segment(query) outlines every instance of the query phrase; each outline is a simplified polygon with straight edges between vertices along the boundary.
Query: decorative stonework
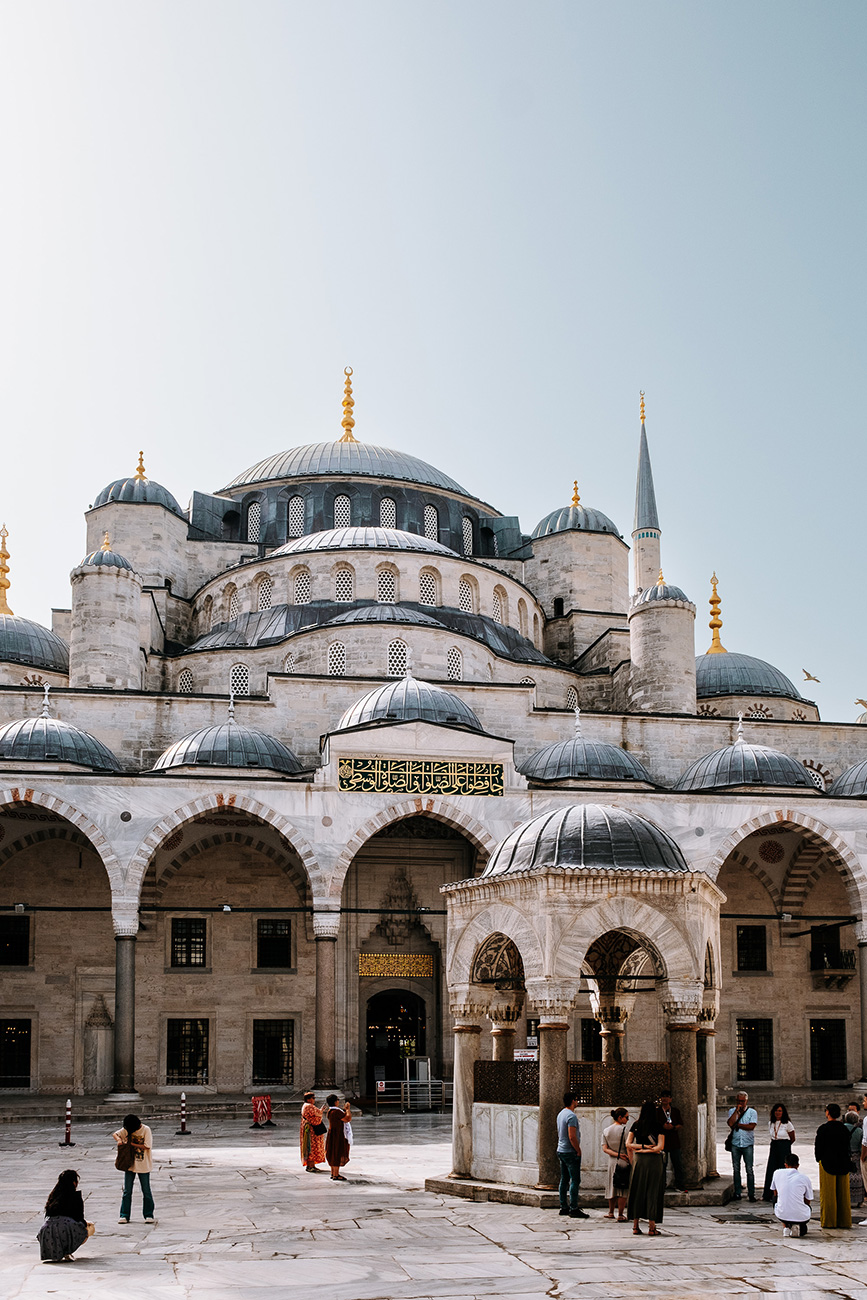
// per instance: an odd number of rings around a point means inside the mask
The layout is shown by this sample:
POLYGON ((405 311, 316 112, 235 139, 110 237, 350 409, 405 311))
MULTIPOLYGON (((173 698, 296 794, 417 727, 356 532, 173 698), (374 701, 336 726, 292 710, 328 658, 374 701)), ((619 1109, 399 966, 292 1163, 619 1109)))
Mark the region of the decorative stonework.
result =
POLYGON ((340 930, 340 912, 314 912, 312 920, 314 934, 317 939, 336 939, 340 930))
POLYGON ((504 790, 504 771, 502 763, 449 760, 412 760, 383 758, 350 757, 340 759, 338 765, 338 787, 343 792, 366 793, 427 794, 501 797, 504 790))
POLYGON ((358 955, 358 973, 360 977, 428 978, 432 978, 435 972, 433 954, 397 953, 375 953, 365 952, 358 955))

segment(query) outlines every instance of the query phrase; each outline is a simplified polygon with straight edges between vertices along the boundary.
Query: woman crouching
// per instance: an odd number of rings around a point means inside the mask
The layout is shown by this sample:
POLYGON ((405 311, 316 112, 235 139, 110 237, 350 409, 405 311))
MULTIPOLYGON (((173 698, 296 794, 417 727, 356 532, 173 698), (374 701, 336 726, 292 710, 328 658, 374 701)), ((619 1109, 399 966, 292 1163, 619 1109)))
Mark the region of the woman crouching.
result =
POLYGON ((69 1169, 62 1172, 48 1198, 45 1208, 46 1218, 37 1235, 40 1246, 40 1255, 42 1262, 74 1262, 74 1253, 86 1240, 89 1234, 88 1226, 85 1220, 83 1198, 78 1188, 79 1178, 77 1171, 69 1169))

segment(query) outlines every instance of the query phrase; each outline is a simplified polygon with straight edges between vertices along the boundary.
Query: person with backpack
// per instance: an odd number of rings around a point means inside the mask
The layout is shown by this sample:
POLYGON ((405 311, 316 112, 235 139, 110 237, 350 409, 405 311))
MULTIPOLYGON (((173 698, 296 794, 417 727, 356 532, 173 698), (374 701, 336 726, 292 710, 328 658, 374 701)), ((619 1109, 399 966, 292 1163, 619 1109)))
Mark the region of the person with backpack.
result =
POLYGON ((152 1155, 153 1139, 150 1127, 144 1124, 137 1115, 130 1113, 123 1119, 123 1127, 112 1135, 117 1145, 116 1168, 124 1172, 124 1185, 118 1223, 129 1224, 131 1214, 133 1190, 136 1176, 138 1176, 143 1198, 143 1216, 146 1223, 153 1224, 155 1207, 150 1184, 150 1176, 153 1168, 152 1155))

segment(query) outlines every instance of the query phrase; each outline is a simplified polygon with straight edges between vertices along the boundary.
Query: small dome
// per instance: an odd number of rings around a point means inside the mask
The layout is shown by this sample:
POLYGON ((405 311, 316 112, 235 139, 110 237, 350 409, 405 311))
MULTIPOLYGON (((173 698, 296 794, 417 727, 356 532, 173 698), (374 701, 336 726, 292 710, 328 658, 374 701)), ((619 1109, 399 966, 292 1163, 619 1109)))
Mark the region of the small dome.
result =
POLYGON ((619 537, 620 533, 615 524, 602 512, 579 505, 571 505, 553 511, 546 515, 533 530, 531 537, 535 539, 561 532, 574 530, 599 533, 608 533, 619 537))
POLYGON ((696 657, 696 691, 698 700, 730 695, 783 697, 798 700, 803 698, 789 679, 780 671, 765 661, 743 654, 724 652, 696 657))
POLYGON ((867 725, 867 711, 860 714, 856 720, 856 724, 867 725))
POLYGON ((297 478, 336 476, 347 478, 362 476, 397 480, 430 486, 466 496, 466 490, 461 485, 434 467, 414 456, 364 442, 339 440, 300 446, 268 457, 237 476, 221 491, 227 491, 251 485, 297 478))
POLYGON ((450 556, 457 556, 455 552, 437 541, 401 530, 375 527, 345 527, 305 535, 291 540, 271 553, 269 558, 315 551, 369 549, 411 551, 450 556))
POLYGON ((86 556, 81 562, 81 567, 88 566, 111 567, 133 571, 132 565, 122 556, 110 549, 100 548, 86 556))
POLYGON ((588 741, 576 736, 566 741, 549 745, 539 749, 520 765, 518 770, 530 780, 550 782, 569 779, 582 780, 620 780, 653 783, 642 764, 627 751, 612 744, 588 741))
POLYGON ((655 601, 664 600, 672 600, 690 603, 689 598, 679 587, 664 583, 653 585, 642 590, 640 594, 635 597, 634 606, 645 604, 655 601))
POLYGON ((688 791, 759 785, 815 788, 802 764, 792 757, 765 746, 749 744, 739 739, 734 744, 715 751, 692 764, 675 785, 675 790, 688 791))
POLYGON ((231 722, 202 729, 183 738, 166 750, 154 764, 154 771, 191 766, 211 766, 237 768, 262 768, 293 776, 302 771, 302 764, 290 749, 274 736, 231 722))
POLYGON ((378 688, 366 694, 345 712, 338 723, 337 731, 353 727, 400 721, 421 720, 445 725, 469 728, 482 733, 483 729, 475 713, 459 697, 439 686, 407 676, 378 688))
POLYGON ((104 744, 83 730, 49 716, 40 717, 11 722, 0 728, 0 760, 22 762, 62 762, 90 768, 97 771, 116 772, 121 770, 118 760, 104 744))
POLYGON ((14 615, 0 615, 0 662, 10 662, 67 674, 69 670, 69 649, 67 643, 52 631, 33 621, 14 615))
POLYGON ((536 817, 520 826, 502 841, 494 851, 482 877, 549 867, 633 871, 687 871, 688 867, 679 848, 667 834, 648 821, 628 811, 608 806, 589 804, 568 807, 536 817))
POLYGON ((152 480, 135 476, 114 481, 100 491, 93 503, 94 509, 110 502, 121 502, 129 504, 156 504, 164 507, 180 517, 186 519, 186 515, 172 494, 160 484, 152 480))
POLYGON ((828 792, 831 796, 854 797, 867 797, 867 760, 862 760, 844 771, 831 785, 828 792))

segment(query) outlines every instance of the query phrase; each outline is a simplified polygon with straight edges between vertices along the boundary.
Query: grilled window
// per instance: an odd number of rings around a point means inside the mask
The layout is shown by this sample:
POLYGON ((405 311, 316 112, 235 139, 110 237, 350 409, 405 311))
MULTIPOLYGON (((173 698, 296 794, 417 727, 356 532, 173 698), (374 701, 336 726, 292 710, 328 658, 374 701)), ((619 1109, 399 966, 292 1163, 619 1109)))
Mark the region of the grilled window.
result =
POLYGON ((473 523, 471 519, 465 516, 462 520, 462 529, 463 551, 464 555, 469 556, 473 554, 473 523))
POLYGON ((248 508, 247 515, 247 540, 253 542, 259 542, 261 530, 262 513, 261 504, 257 502, 253 502, 248 508))
POLYGON ((193 689, 193 677, 192 673, 189 669, 185 669, 180 673, 178 678, 177 689, 179 693, 188 694, 192 693, 193 689))
POLYGON ((253 1021, 253 1062, 252 1083, 258 1086, 292 1086, 294 1082, 294 1024, 292 1020, 257 1020, 253 1021))
POLYGON ((381 603, 394 603, 397 597, 396 584, 396 578, 394 572, 389 569, 380 569, 377 575, 377 600, 381 603))
POLYGON ((250 691, 249 667, 241 662, 232 666, 230 673, 230 691, 237 696, 248 695, 250 691))
POLYGON ((273 585, 270 577, 266 576, 261 579, 258 588, 258 609, 261 611, 271 608, 272 603, 273 585))
POLYGON ((283 670, 286 673, 295 673, 295 658, 293 653, 289 652, 285 657, 284 661, 283 670))
POLYGON ((461 611, 469 613, 474 613, 474 595, 472 583, 465 579, 461 579, 459 585, 459 607, 461 611))
POLYGON ((738 1019, 736 1040, 737 1080, 769 1080, 773 1078, 773 1022, 769 1019, 738 1019))
POLYGON ((30 918, 26 916, 0 914, 0 966, 29 966, 30 932, 30 918))
POLYGON ((331 644, 328 648, 327 665, 328 663, 328 675, 335 676, 344 676, 346 673, 346 648, 344 644, 340 642, 336 642, 331 644))
POLYGON ((296 575, 294 581, 294 603, 297 605, 302 605, 310 602, 312 589, 310 572, 306 569, 302 569, 296 575))
POLYGON ((499 589, 495 589, 492 600, 492 617, 495 622, 499 623, 503 623, 503 603, 501 593, 499 589))
POLYGON ((229 620, 237 618, 240 614, 240 600, 238 592, 236 588, 232 587, 229 592, 228 613, 229 620))
POLYGON ((346 495, 339 495, 335 498, 334 505, 334 528, 349 527, 351 524, 351 505, 350 498, 346 495))
POLYGON ((206 963, 206 920, 202 918, 185 918, 171 918, 171 967, 204 967, 206 963))
POLYGON ((577 690, 573 687, 570 687, 567 692, 566 701, 566 709, 574 710, 579 707, 579 702, 577 690))
POLYGON ((447 657, 447 675, 449 680, 458 681, 462 680, 463 670, 462 654, 456 647, 452 647, 448 650, 447 657))
POLYGON ((737 971, 767 971, 766 930, 765 925, 738 925, 736 929, 737 971))
POLYGON ((424 509, 423 520, 424 518, 424 534, 427 539, 439 541, 439 520, 437 508, 432 505, 426 505, 424 509))
POLYGON ((810 1019, 810 1030, 811 1079, 815 1081, 826 1080, 842 1081, 848 1079, 846 1043, 846 1025, 843 1019, 810 1019))
POLYGON ((354 575, 352 570, 344 567, 337 570, 334 579, 334 601, 345 603, 354 600, 354 575))
POLYGON ((437 594, 437 583, 435 575, 429 572, 424 572, 420 574, 419 583, 419 603, 435 607, 438 603, 437 594))
POLYGON ((286 919, 268 919, 257 920, 257 966, 269 968, 291 968, 291 946, 290 921, 286 919))
POLYGON ((408 662, 408 646, 400 639, 396 639, 389 643, 387 651, 387 675, 391 677, 400 677, 406 674, 408 662))
POLYGON ((288 529, 289 537, 293 538, 302 536, 304 532, 305 516, 304 499, 297 495, 290 498, 288 509, 288 529))
POLYGON ((166 1085, 202 1086, 208 1083, 209 1033, 209 1021, 205 1019, 168 1019, 167 1028, 166 1085))
POLYGON ((379 522, 381 527, 393 529, 396 527, 396 504, 395 500, 389 497, 381 498, 379 510, 379 522))
POLYGON ((31 1019, 0 1019, 0 1088, 27 1089, 31 1088, 31 1019))

